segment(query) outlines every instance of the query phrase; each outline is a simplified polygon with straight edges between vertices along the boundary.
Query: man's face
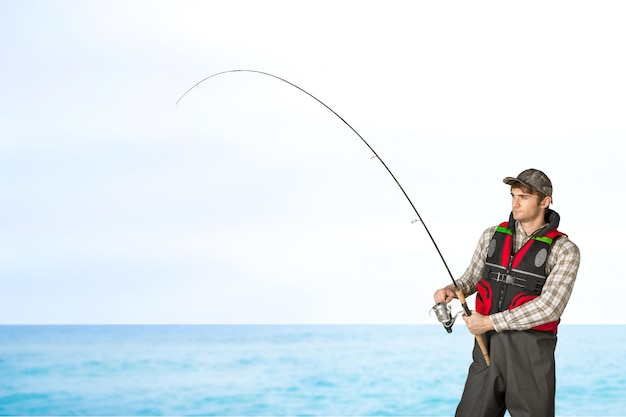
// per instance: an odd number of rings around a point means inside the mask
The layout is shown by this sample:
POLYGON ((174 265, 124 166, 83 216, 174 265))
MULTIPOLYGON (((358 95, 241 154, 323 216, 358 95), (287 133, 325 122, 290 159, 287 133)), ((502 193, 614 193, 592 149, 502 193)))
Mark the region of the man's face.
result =
POLYGON ((539 201, 539 196, 535 194, 531 194, 519 188, 511 188, 512 204, 512 211, 514 219, 521 222, 531 222, 538 219, 539 217, 543 216, 543 210, 549 206, 549 197, 546 197, 543 201, 539 201))

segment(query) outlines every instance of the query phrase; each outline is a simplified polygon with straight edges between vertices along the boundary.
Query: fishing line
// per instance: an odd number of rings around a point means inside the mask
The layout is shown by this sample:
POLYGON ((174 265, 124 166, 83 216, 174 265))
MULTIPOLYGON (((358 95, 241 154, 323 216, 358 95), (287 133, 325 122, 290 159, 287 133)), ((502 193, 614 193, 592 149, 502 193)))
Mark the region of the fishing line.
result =
POLYGON ((412 201, 396 177, 379 155, 357 130, 353 127, 340 115, 322 101, 307 91, 295 84, 281 77, 262 71, 246 69, 234 69, 215 73, 199 81, 190 88, 175 102, 177 106, 187 94, 204 82, 210 79, 224 74, 244 72, 258 74, 271 77, 288 84, 304 93, 318 102, 331 112, 353 131, 370 150, 374 154, 371 159, 377 158, 395 182, 402 192, 404 196, 411 206, 418 218, 414 220, 410 223, 414 223, 418 221, 422 224, 435 248, 455 287, 457 287, 456 282, 435 240, 412 201))

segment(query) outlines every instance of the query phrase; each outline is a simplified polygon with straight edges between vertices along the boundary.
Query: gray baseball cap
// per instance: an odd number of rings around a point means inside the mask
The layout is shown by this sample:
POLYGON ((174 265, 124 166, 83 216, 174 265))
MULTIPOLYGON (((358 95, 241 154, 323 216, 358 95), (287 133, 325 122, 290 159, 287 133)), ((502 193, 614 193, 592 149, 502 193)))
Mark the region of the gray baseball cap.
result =
POLYGON ((531 189, 542 193, 547 196, 552 196, 552 183, 545 173, 539 170, 531 168, 523 171, 516 177, 507 177, 503 179, 503 182, 509 185, 518 182, 531 189))

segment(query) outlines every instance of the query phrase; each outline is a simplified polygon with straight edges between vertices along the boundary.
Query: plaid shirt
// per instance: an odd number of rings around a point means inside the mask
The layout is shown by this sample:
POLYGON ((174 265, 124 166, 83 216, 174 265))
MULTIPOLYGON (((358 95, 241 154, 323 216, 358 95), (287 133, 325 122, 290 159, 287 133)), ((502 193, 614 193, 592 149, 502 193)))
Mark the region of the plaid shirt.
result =
MULTIPOLYGON (((538 325, 558 320, 561 316, 566 306, 572 292, 580 262, 580 255, 579 248, 565 236, 561 236, 553 244, 546 262, 547 279, 544 285, 540 296, 514 309, 489 315, 497 332, 508 330, 526 330, 538 325)), ((484 230, 472 258, 470 265, 462 276, 455 281, 466 296, 473 294, 477 291, 476 284, 481 279, 488 248, 494 234, 496 226, 484 230)), ((514 250, 518 250, 530 238, 524 231, 520 223, 516 221, 516 228, 514 250)))

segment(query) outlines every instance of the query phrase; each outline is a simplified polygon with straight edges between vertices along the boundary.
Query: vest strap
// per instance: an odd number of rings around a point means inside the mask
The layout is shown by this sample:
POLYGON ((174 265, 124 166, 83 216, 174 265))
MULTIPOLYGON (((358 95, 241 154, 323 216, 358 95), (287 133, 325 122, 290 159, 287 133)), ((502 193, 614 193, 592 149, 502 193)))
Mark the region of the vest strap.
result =
POLYGON ((491 271, 488 278, 497 282, 503 282, 507 284, 522 288, 532 293, 541 293, 545 279, 540 279, 532 277, 524 278, 519 277, 504 273, 496 271, 491 271))

